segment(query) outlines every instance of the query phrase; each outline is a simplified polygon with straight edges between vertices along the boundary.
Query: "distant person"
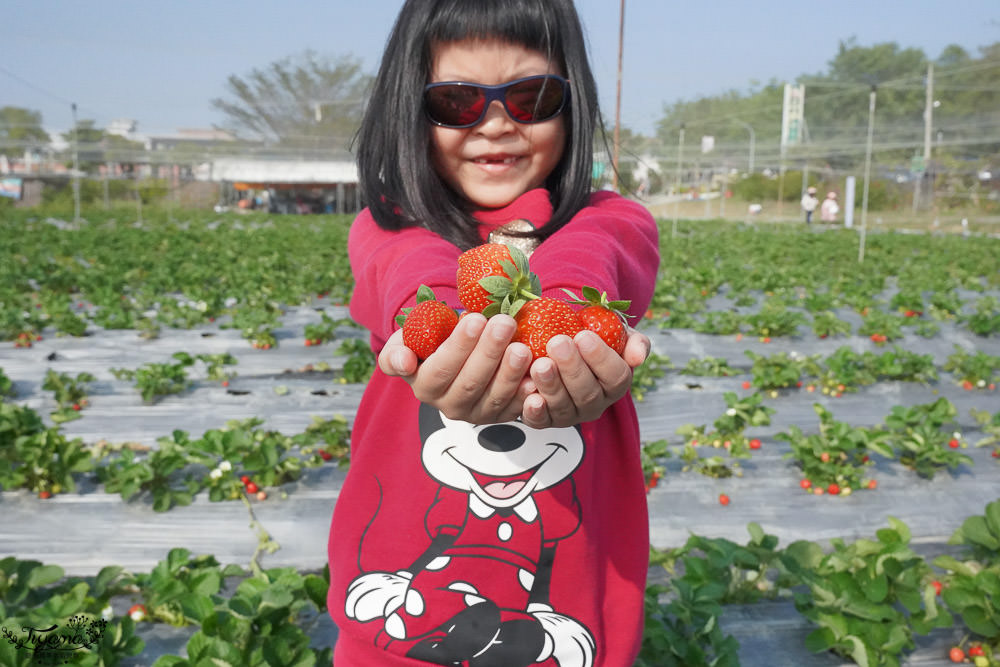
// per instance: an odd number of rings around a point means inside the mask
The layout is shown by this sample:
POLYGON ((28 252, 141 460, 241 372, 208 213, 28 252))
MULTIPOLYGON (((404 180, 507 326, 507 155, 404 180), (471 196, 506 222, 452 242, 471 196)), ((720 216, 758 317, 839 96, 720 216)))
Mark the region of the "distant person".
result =
POLYGON ((835 223, 839 212, 839 206, 837 202, 837 193, 830 191, 827 195, 820 208, 822 222, 827 223, 835 223))
POLYGON ((819 204, 819 200, 816 196, 817 191, 815 187, 809 187, 806 192, 802 197, 801 202, 801 207, 805 214, 805 222, 810 225, 813 213, 819 204))

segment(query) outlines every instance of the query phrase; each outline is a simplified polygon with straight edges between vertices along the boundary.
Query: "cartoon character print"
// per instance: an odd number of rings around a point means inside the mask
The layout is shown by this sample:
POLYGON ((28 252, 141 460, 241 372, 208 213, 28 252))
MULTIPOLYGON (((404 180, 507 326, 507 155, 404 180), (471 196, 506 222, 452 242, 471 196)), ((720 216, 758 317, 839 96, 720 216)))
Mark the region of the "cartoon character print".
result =
POLYGON ((362 622, 384 620, 384 648, 435 664, 468 667, 525 667, 542 663, 564 667, 593 667, 597 647, 590 631, 578 621, 553 609, 549 599, 549 587, 558 542, 574 533, 580 524, 580 511, 571 475, 583 459, 585 446, 578 428, 531 429, 519 422, 480 426, 448 419, 431 406, 420 406, 421 459, 425 470, 441 486, 424 519, 430 541, 422 555, 396 572, 366 572, 355 578, 348 588, 345 607, 346 617, 362 622))

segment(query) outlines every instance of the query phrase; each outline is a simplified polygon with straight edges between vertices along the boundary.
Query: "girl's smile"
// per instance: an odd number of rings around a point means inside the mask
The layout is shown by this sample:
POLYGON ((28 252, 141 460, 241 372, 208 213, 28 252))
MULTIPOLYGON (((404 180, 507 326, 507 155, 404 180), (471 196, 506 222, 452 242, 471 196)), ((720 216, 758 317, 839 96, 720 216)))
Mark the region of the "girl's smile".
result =
MULTIPOLYGON (((433 164, 441 177, 459 194, 480 208, 497 208, 505 206, 527 191, 542 186, 562 157, 566 138, 565 126, 562 115, 540 123, 526 124, 513 121, 500 101, 493 101, 480 122, 472 127, 459 129, 430 125, 433 164)), ((434 46, 430 83, 446 81, 462 81, 488 85, 497 85, 525 77, 543 74, 562 74, 543 53, 519 45, 497 40, 469 40, 439 44, 434 46)))

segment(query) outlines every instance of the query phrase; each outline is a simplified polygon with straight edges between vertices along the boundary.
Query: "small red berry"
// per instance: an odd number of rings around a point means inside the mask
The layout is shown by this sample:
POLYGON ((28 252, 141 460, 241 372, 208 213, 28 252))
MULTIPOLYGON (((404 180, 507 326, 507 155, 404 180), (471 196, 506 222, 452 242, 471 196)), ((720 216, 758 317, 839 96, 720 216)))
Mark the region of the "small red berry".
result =
POLYGON ((957 663, 962 663, 965 659, 965 652, 961 648, 956 646, 952 648, 949 652, 949 658, 952 662, 957 663))
POLYGON ((245 485, 249 483, 250 481, 250 477, 246 475, 244 475, 240 477, 240 481, 245 485))
POLYGON ((870 480, 867 485, 869 489, 874 490, 877 486, 877 481, 875 480, 870 480))
POLYGON ((325 461, 330 461, 333 457, 333 455, 327 451, 321 449, 318 453, 321 458, 325 461))
POLYGON ((838 495, 841 490, 839 486, 835 483, 831 483, 827 488, 827 492, 831 495, 838 495))
POLYGON ((719 497, 719 503, 724 506, 728 506, 730 503, 730 499, 728 495, 724 494, 720 494, 719 497))
POLYGON ((749 441, 749 448, 752 450, 759 450, 762 445, 761 440, 754 438, 749 441))
POLYGON ((949 442, 949 447, 955 449, 959 448, 961 444, 959 440, 955 438, 952 438, 949 442))
POLYGON ((147 616, 147 612, 146 607, 142 604, 135 604, 128 610, 128 614, 133 621, 141 621, 145 620, 147 616))
POLYGON ((81 406, 79 403, 75 403, 72 405, 72 409, 75 411, 79 411, 81 410, 81 406))
POLYGON ((245 484, 246 491, 250 494, 255 494, 259 491, 257 484, 251 481, 250 481, 245 484))
POLYGON ((931 584, 935 590, 936 595, 941 595, 943 587, 940 581, 935 580, 931 582, 931 584))
POLYGON ((810 480, 806 479, 802 479, 800 482, 800 487, 807 490, 811 488, 812 484, 810 480))
POLYGON ((968 654, 971 657, 975 657, 984 656, 985 654, 984 650, 981 645, 973 645, 969 647, 968 654))
POLYGON ((748 390, 752 387, 752 383, 748 380, 742 383, 742 386, 744 390, 748 390))
POLYGON ((47 499, 51 498, 52 494, 49 490, 43 490, 38 493, 38 497, 41 499, 47 499))

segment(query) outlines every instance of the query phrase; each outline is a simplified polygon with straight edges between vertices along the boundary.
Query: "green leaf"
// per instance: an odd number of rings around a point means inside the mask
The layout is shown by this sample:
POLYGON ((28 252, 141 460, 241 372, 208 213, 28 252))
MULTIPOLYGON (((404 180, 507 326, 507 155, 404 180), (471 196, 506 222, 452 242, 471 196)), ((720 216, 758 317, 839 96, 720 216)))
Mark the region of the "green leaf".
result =
POLYGON ((63 569, 57 565, 41 565, 32 569, 27 579, 27 585, 31 588, 37 588, 51 584, 59 580, 64 574, 63 569))

